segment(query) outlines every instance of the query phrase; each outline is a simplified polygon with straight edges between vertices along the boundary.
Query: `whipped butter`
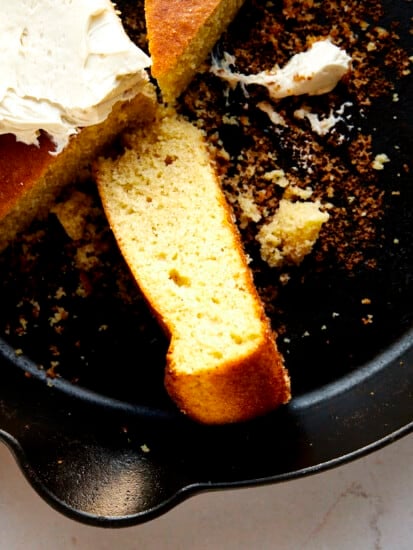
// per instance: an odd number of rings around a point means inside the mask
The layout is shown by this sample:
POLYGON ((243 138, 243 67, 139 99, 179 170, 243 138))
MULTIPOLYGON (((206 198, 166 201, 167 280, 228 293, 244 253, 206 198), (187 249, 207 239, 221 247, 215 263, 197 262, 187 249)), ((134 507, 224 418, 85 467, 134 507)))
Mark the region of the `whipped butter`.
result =
POLYGON ((336 110, 331 109, 329 115, 320 117, 317 113, 313 113, 308 107, 304 107, 297 109, 294 113, 295 118, 300 119, 306 118, 310 123, 312 131, 321 136, 325 135, 332 130, 337 123, 341 122, 345 124, 350 131, 354 126, 348 123, 349 116, 344 116, 345 109, 353 107, 352 101, 345 102, 336 110))
POLYGON ((227 81, 232 85, 239 83, 246 85, 252 84, 266 86, 272 99, 281 99, 285 97, 307 94, 312 95, 319 95, 327 93, 334 89, 343 76, 350 70, 351 62, 351 57, 343 50, 334 45, 330 40, 324 39, 313 43, 307 51, 294 55, 282 69, 276 66, 271 71, 264 71, 254 75, 246 75, 234 72, 229 68, 235 61, 233 57, 226 53, 223 61, 213 60, 211 71, 216 75, 227 81))
POLYGON ((131 42, 125 31, 112 3, 108 0, 19 0, 15 2, 0 2, 0 134, 13 133, 19 141, 29 144, 37 144, 40 130, 47 132, 57 147, 55 153, 60 152, 79 128, 96 124, 105 120, 115 103, 135 96, 143 82, 148 78, 144 69, 150 65, 150 58, 131 42))

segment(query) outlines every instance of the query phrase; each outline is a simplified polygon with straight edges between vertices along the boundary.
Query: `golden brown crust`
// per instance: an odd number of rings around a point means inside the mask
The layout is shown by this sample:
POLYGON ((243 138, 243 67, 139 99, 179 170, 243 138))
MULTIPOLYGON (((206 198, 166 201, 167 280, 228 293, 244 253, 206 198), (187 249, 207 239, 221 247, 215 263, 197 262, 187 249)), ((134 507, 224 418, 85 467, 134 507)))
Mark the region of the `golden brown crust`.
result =
POLYGON ((263 415, 286 403, 290 400, 290 381, 281 356, 277 350, 274 337, 268 329, 263 334, 262 340, 254 353, 230 363, 221 363, 218 368, 207 371, 203 370, 190 373, 180 371, 174 363, 173 341, 168 354, 168 361, 165 378, 165 385, 169 394, 183 412, 196 421, 207 424, 220 424, 244 421, 263 415))
POLYGON ((145 11, 149 44, 152 60, 152 74, 156 78, 169 72, 205 23, 222 0, 145 0, 145 11))
POLYGON ((166 100, 171 101, 176 98, 189 82, 199 65, 204 60, 216 41, 231 21, 242 4, 244 0, 145 0, 145 14, 150 53, 152 60, 152 74, 157 80, 166 100))
POLYGON ((232 213, 213 170, 200 131, 170 111, 160 117, 151 124, 135 131, 124 154, 117 160, 102 160, 95 166, 95 175, 105 211, 125 260, 160 324, 171 339, 167 356, 165 388, 181 410, 196 421, 208 424, 234 423, 256 417, 272 410, 290 399, 289 379, 244 254, 238 232, 232 219, 232 213), (188 280, 188 287, 176 288, 169 274, 179 270, 188 280))

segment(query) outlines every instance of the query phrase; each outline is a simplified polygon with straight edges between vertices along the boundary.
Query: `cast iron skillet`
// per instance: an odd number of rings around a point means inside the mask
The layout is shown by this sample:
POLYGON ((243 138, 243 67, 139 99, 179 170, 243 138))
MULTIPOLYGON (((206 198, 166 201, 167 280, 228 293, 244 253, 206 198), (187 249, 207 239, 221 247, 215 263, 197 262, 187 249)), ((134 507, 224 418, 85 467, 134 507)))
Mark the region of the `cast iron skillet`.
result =
MULTIPOLYGON (((50 337, 48 323, 34 329, 25 344, 25 355, 15 352, 19 341, 6 336, 0 342, 0 438, 11 448, 29 482, 47 502, 66 515, 89 524, 114 527, 141 523, 157 516, 189 496, 202 491, 263 484, 286 480, 325 470, 372 451, 410 432, 413 428, 413 194, 408 170, 398 175, 400 163, 411 165, 413 129, 413 83, 408 78, 393 109, 373 114, 369 123, 377 129, 383 151, 389 150, 397 137, 399 163, 385 169, 386 186, 402 191, 402 200, 390 202, 384 218, 386 240, 380 243, 380 269, 373 274, 362 269, 352 278, 338 270, 310 276, 304 289, 293 286, 281 299, 290 303, 287 318, 294 351, 289 359, 294 397, 290 404, 263 418, 235 426, 207 427, 195 424, 176 411, 162 389, 162 368, 166 343, 149 314, 145 318, 145 329, 135 330, 142 314, 119 306, 108 291, 97 292, 73 317, 72 331, 88 342, 88 349, 80 349, 77 356, 68 340, 63 376, 52 378, 38 366, 37 349, 48 345, 50 337), (359 302, 366 293, 373 298, 375 323, 361 327, 360 317, 365 311, 359 302), (339 311, 328 345, 319 328, 332 311, 339 311), (99 327, 109 319, 115 327, 103 336, 99 327), (303 329, 316 336, 302 339, 303 329), (389 246, 397 236, 399 247, 389 246), (72 382, 80 372, 84 374, 77 383, 72 382)), ((36 301, 47 300, 50 293, 44 274, 57 279, 63 263, 59 252, 68 244, 50 219, 48 233, 53 237, 46 242, 38 263, 28 271, 14 273, 12 280, 1 287, 2 321, 14 316, 22 292, 29 290, 36 301)), ((411 3, 388 3, 389 16, 405 22, 401 28, 406 45, 411 46, 407 25, 412 13, 411 3)), ((12 264, 14 249, 5 260, 12 264)))

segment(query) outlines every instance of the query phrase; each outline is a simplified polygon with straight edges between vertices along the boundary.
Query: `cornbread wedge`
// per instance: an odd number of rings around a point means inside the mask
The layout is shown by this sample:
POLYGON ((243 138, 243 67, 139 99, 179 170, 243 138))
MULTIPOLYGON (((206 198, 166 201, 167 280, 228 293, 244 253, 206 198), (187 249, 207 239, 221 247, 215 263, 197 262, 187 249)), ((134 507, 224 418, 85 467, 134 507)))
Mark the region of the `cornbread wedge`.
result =
POLYGON ((143 126, 127 136, 125 151, 116 159, 102 159, 95 165, 95 176, 106 213, 122 253, 149 304, 170 338, 165 377, 167 391, 183 412, 199 422, 211 424, 229 423, 246 420, 264 414, 290 399, 289 379, 252 279, 231 214, 210 161, 202 132, 173 112, 161 110, 154 123, 143 126))
POLYGON ((152 75, 157 81, 162 92, 164 101, 172 104, 189 83, 199 66, 205 59, 218 39, 233 19, 244 1, 242 0, 145 0, 145 14, 150 53, 152 60, 152 75))

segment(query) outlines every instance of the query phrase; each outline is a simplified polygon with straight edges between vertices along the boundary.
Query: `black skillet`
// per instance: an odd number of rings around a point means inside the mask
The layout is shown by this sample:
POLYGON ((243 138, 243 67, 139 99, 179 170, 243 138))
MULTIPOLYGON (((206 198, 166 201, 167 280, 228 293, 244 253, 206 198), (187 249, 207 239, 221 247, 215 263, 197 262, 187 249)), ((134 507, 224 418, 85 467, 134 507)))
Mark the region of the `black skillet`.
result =
MULTIPOLYGON (((128 304, 118 299, 119 273, 113 280, 94 274, 93 289, 86 301, 72 297, 59 302, 71 312, 65 333, 57 335, 49 321, 59 286, 74 287, 77 283, 72 246, 52 215, 48 221, 46 236, 31 250, 35 259, 23 258, 21 250, 29 241, 18 243, 3 254, 0 319, 3 337, 0 341, 0 438, 11 448, 28 480, 45 500, 66 515, 89 524, 112 527, 135 524, 154 518, 190 495, 202 491, 263 484, 295 478, 330 468, 379 448, 410 432, 413 427, 413 192, 408 171, 400 176, 395 162, 385 170, 386 185, 402 191, 402 200, 391 201, 384 217, 386 241, 379 244, 380 269, 373 273, 361 270, 352 278, 338 270, 308 278, 305 287, 295 286, 279 298, 290 305, 285 317, 294 346, 289 348, 294 397, 290 404, 263 418, 240 425, 216 427, 199 426, 182 416, 171 404, 162 387, 162 371, 166 342, 132 285, 128 291, 133 297, 128 304), (361 326, 360 318, 366 310, 359 304, 366 293, 374 299, 374 323, 361 326), (19 333, 12 330, 27 316, 29 304, 41 306, 35 322, 29 318, 29 329, 19 333), (328 345, 319 328, 331 312, 338 312, 328 345), (50 352, 59 342, 58 377, 50 370, 50 352), (313 337, 303 339, 303 329, 313 337)), ((410 165, 413 140, 413 78, 407 78, 392 110, 372 115, 368 123, 375 127, 382 151, 389 150, 397 139, 399 164, 410 165)), ((412 47, 407 25, 413 12, 409 2, 387 2, 388 18, 402 21, 401 35, 406 47, 412 47)), ((103 266, 123 265, 110 236, 106 235, 109 243, 103 266)), ((34 226, 32 234, 45 228, 42 224, 34 226)))

